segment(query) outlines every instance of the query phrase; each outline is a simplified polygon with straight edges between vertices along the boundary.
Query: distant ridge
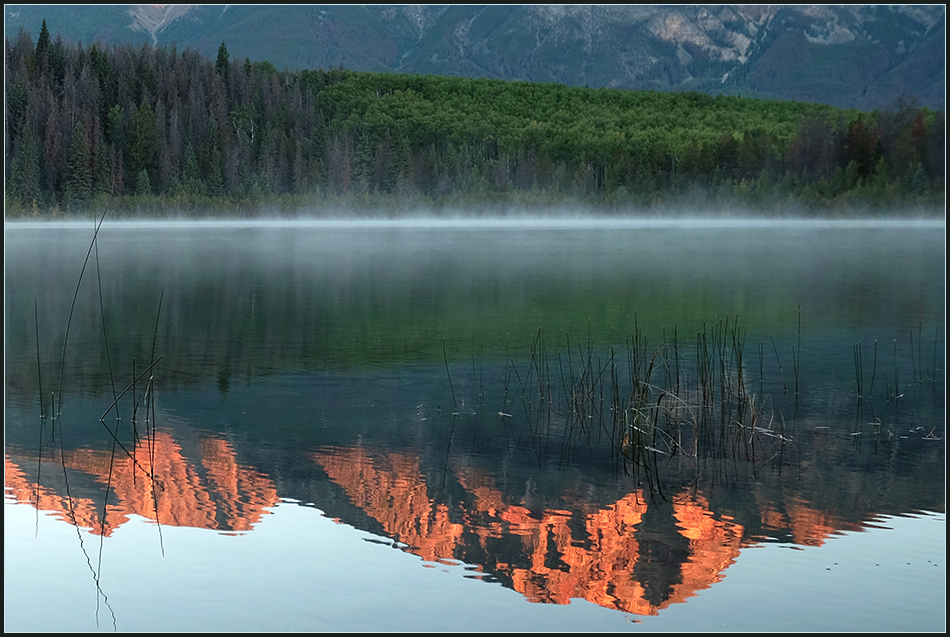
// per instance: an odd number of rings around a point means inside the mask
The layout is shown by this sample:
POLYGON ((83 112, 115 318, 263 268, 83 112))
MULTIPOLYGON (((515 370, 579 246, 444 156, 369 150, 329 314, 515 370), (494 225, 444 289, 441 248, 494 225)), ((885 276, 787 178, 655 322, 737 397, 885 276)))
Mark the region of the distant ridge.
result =
POLYGON ((696 91, 823 103, 866 110, 888 108, 904 97, 943 111, 945 107, 946 5, 926 5, 394 5, 5 5, 5 33, 10 39, 23 27, 35 38, 44 18, 52 35, 70 41, 174 45, 179 49, 192 48, 213 59, 220 43, 225 40, 232 57, 271 62, 277 68, 294 70, 344 67, 355 70, 430 74, 560 83, 577 86, 696 91))

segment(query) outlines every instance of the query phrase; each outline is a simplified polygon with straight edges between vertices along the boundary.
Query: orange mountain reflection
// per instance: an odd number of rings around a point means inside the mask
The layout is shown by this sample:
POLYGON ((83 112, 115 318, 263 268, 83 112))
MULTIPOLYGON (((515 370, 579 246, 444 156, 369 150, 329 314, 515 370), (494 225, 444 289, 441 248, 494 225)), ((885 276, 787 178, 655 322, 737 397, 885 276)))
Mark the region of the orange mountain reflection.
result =
POLYGON ((20 502, 32 502, 41 510, 58 514, 65 520, 98 534, 109 535, 133 514, 171 526, 185 526, 235 532, 249 531, 278 500, 276 488, 268 477, 236 462, 234 451, 228 442, 214 438, 203 438, 198 444, 198 461, 194 462, 184 454, 181 447, 168 433, 157 432, 150 443, 143 440, 131 450, 132 456, 105 451, 84 449, 64 452, 65 464, 45 461, 40 472, 42 484, 36 485, 36 459, 19 458, 15 461, 5 454, 5 491, 20 502), (102 495, 94 500, 87 495, 89 488, 73 487, 67 497, 63 482, 64 472, 73 485, 87 484, 90 477, 104 490, 109 484, 112 490, 103 520, 102 495), (56 488, 45 486, 47 480, 57 482, 56 488), (20 467, 31 467, 32 475, 20 467), (156 476, 153 483, 146 471, 156 476))
MULTIPOLYGON (((497 578, 533 602, 565 604, 576 598, 632 614, 651 615, 672 604, 680 603, 722 579, 742 548, 755 542, 744 527, 727 516, 715 514, 701 492, 674 493, 667 511, 658 514, 643 492, 637 489, 608 504, 594 504, 577 495, 564 495, 562 508, 544 508, 503 492, 489 472, 458 464, 451 468, 451 476, 463 496, 451 501, 436 500, 418 456, 358 446, 325 448, 311 456, 354 505, 376 521, 386 535, 429 562, 455 560, 474 565, 487 577, 497 578)), ((61 462, 43 461, 40 484, 36 483, 36 458, 5 455, 5 484, 8 497, 35 505, 81 527, 108 536, 134 514, 167 525, 196 527, 226 532, 249 532, 279 500, 276 485, 270 477, 238 462, 234 448, 225 440, 208 436, 189 443, 187 455, 170 433, 158 432, 150 445, 139 443, 132 458, 102 451, 80 450, 65 452, 65 465, 71 488, 67 497, 61 462), (102 496, 108 483, 113 491, 103 520, 102 496), (146 476, 142 467, 154 467, 155 483, 146 476)), ((762 528, 785 530, 797 544, 820 544, 838 529, 855 527, 796 500, 784 504, 781 512, 763 502, 760 509, 762 528)))
POLYGON ((661 603, 650 602, 634 571, 641 557, 637 530, 648 507, 641 491, 636 491, 601 509, 580 504, 575 511, 547 509, 535 512, 519 504, 509 502, 487 474, 469 468, 457 468, 454 476, 471 497, 470 505, 461 505, 453 512, 428 498, 425 478, 416 459, 397 453, 382 453, 375 458, 362 448, 340 448, 315 454, 315 458, 333 481, 344 489, 351 501, 380 523, 388 536, 407 545, 409 551, 429 561, 452 559, 470 562, 473 553, 493 558, 480 563, 482 570, 508 581, 531 602, 566 604, 579 597, 605 607, 642 615, 654 614, 669 604, 681 602, 722 578, 721 574, 736 558, 742 545, 743 527, 726 520, 716 520, 703 499, 682 494, 673 506, 679 532, 688 542, 689 558, 680 566, 680 580, 661 603), (473 551, 466 534, 474 536, 477 550, 473 551), (510 554, 510 546, 520 546, 518 553, 510 554), (454 524, 449 517, 465 521, 454 524), (518 544, 506 540, 517 536, 518 544), (507 555, 498 550, 504 545, 507 555))

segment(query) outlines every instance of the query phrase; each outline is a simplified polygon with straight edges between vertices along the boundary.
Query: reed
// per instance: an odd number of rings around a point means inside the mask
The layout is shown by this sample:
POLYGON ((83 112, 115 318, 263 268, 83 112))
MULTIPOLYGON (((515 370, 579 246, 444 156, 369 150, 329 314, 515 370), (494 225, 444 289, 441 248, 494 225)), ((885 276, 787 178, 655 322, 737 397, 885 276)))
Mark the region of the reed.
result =
MULTIPOLYGON (((910 340, 910 349, 912 360, 912 373, 913 381, 916 385, 920 378, 918 371, 917 361, 919 358, 919 352, 916 352, 917 356, 915 356, 914 337, 913 330, 910 330, 909 334, 910 340)), ((919 345, 919 339, 918 342, 919 345)))
MULTIPOLYGON (((523 357, 515 356, 505 341, 499 414, 511 454, 510 439, 527 440, 539 463, 548 456, 550 443, 558 441, 557 460, 569 465, 583 448, 594 457, 605 447, 612 467, 648 485, 652 492, 661 493, 658 465, 678 457, 697 463, 706 458, 758 461, 770 453, 771 446, 789 444, 784 416, 773 414, 771 396, 751 393, 745 354, 745 330, 734 317, 703 325, 689 344, 693 357, 685 356, 678 328, 664 332, 661 343, 652 344, 634 316, 634 328, 622 351, 610 343, 599 349, 588 331, 587 340, 578 341, 566 334, 563 347, 552 355, 543 328, 534 334, 523 357), (519 404, 517 415, 511 409, 519 404)), ((760 389, 764 383, 764 347, 759 343, 760 389)), ((447 378, 454 402, 455 391, 446 361, 447 378)), ((796 374, 800 368, 800 355, 794 350, 796 374)))
POLYGON ((897 347, 897 339, 893 339, 893 355, 894 387, 893 396, 896 404, 903 395, 900 391, 898 366, 897 347))
POLYGON ((155 356, 161 307, 160 297, 149 365, 139 374, 135 374, 133 358, 133 379, 123 392, 117 392, 109 335, 105 318, 106 311, 102 290, 102 275, 99 258, 99 237, 108 209, 94 220, 94 232, 81 267, 64 329, 62 350, 59 362, 58 391, 50 392, 47 411, 43 387, 42 366, 37 302, 34 300, 34 319, 36 324, 37 368, 40 414, 36 488, 35 492, 37 512, 39 516, 39 489, 44 452, 45 427, 48 416, 51 444, 56 445, 58 438, 59 460, 62 467, 67 519, 75 527, 80 547, 91 573, 97 591, 96 612, 97 626, 99 621, 99 603, 101 598, 111 615, 113 628, 116 628, 116 618, 108 598, 101 586, 102 556, 107 519, 109 493, 113 490, 113 472, 116 454, 120 451, 132 459, 135 468, 142 471, 154 485, 153 493, 156 521, 158 521, 158 491, 164 490, 164 485, 155 474, 154 439, 155 429, 154 368, 163 358, 155 356), (85 544, 74 506, 74 499, 71 492, 63 433, 65 422, 63 407, 69 339, 73 318, 76 312, 80 291, 93 255, 96 269, 96 279, 98 286, 98 317, 102 324, 102 337, 113 401, 100 418, 100 423, 113 441, 100 518, 98 559, 94 565, 85 544), (146 435, 150 451, 147 469, 134 456, 138 435, 134 428, 139 402, 136 396, 136 383, 149 375, 143 399, 144 403, 146 435), (119 409, 120 401, 129 391, 133 391, 131 451, 123 444, 120 428, 121 418, 119 409), (115 416, 114 430, 106 424, 105 419, 114 410, 115 416))
POLYGON ((40 410, 40 418, 38 448, 36 481, 34 490, 35 510, 36 517, 35 530, 38 534, 39 518, 39 488, 41 477, 41 472, 43 453, 43 431, 46 418, 44 407, 45 403, 44 394, 42 388, 42 369, 40 350, 39 324, 37 302, 34 298, 34 313, 35 333, 37 364, 38 398, 40 410))
POLYGON ((448 360, 446 351, 445 346, 445 340, 443 337, 442 347, 443 345, 443 354, 446 371, 452 396, 454 412, 458 412, 458 402, 456 398, 453 383, 452 385, 451 375, 449 371, 448 360))
MULTIPOLYGON (((62 404, 64 393, 65 367, 66 363, 70 330, 84 276, 92 254, 97 245, 98 235, 107 211, 105 209, 94 225, 94 233, 80 270, 69 311, 64 332, 62 352, 60 362, 60 374, 58 395, 51 392, 50 401, 50 428, 51 444, 55 445, 58 432, 59 442, 59 458, 62 470, 66 505, 66 516, 76 530, 79 545, 88 566, 96 588, 97 597, 96 620, 98 626, 99 608, 99 599, 103 599, 111 614, 114 628, 116 624, 115 615, 100 584, 101 564, 101 553, 98 563, 98 567, 94 567, 87 551, 77 518, 69 481, 63 432, 62 404)), ((41 467, 43 459, 42 442, 45 417, 43 410, 42 386, 40 383, 40 443, 37 461, 37 515, 39 511, 39 490, 41 467)), ((38 380, 41 380, 41 362, 39 341, 37 304, 34 300, 36 327, 38 380)))
POLYGON ((875 382, 877 366, 878 344, 878 340, 874 340, 874 348, 872 366, 872 371, 869 389, 869 393, 873 395, 874 382, 875 382))
POLYGON ((937 354, 939 339, 939 327, 935 327, 934 336, 933 359, 932 363, 931 376, 930 382, 934 384, 936 383, 937 358, 937 354))
POLYGON ((793 353, 793 365, 795 381, 795 392, 796 398, 799 394, 799 383, 801 359, 801 305, 798 306, 797 339, 797 356, 794 350, 793 353))
POLYGON ((863 389, 863 367, 861 355, 861 346, 860 342, 853 345, 853 353, 855 372, 856 395, 859 400, 863 400, 864 396, 863 389))

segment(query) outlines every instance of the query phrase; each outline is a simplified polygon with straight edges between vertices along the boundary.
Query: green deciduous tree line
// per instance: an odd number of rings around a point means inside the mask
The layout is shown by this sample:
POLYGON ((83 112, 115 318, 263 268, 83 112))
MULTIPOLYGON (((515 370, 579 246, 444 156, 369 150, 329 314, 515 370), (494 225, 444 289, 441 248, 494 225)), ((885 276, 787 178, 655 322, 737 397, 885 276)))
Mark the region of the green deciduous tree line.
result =
POLYGON ((528 190, 595 201, 637 204, 699 193, 708 200, 766 205, 799 202, 827 206, 865 201, 880 204, 938 204, 944 200, 945 115, 904 101, 890 111, 867 113, 812 104, 687 93, 575 88, 560 85, 464 78, 354 72, 341 69, 280 72, 267 62, 233 61, 222 42, 215 62, 176 46, 72 45, 51 37, 44 23, 35 43, 25 31, 6 43, 6 202, 8 211, 41 214, 75 211, 109 202, 157 201, 168 209, 241 202, 308 201, 327 196, 447 197, 492 198, 528 190))

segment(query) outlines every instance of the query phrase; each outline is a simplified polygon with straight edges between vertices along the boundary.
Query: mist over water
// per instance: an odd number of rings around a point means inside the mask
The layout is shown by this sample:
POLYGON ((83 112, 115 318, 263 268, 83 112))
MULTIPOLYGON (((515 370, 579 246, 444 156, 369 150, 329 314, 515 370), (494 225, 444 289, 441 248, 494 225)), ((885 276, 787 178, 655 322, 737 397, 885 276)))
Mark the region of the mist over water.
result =
POLYGON ((454 211, 441 209, 432 211, 356 213, 350 210, 332 211, 322 210, 317 214, 258 214, 251 218, 204 218, 186 215, 149 218, 138 216, 133 219, 119 212, 85 220, 37 220, 21 219, 5 222, 6 228, 54 228, 93 227, 101 218, 111 229, 164 227, 169 228, 237 227, 260 228, 272 227, 355 228, 390 227, 421 228, 528 228, 545 229, 596 228, 741 228, 764 227, 875 227, 884 228, 945 227, 945 217, 935 217, 931 212, 919 213, 912 211, 884 216, 877 214, 824 217, 820 215, 791 213, 769 214, 754 211, 708 215, 700 211, 680 210, 647 211, 606 213, 595 209, 565 209, 540 215, 534 210, 506 210, 502 213, 489 209, 482 213, 473 213, 469 210, 454 211))

